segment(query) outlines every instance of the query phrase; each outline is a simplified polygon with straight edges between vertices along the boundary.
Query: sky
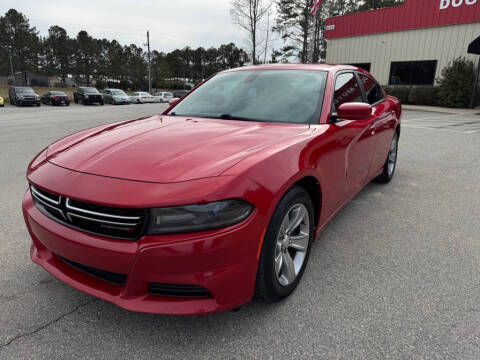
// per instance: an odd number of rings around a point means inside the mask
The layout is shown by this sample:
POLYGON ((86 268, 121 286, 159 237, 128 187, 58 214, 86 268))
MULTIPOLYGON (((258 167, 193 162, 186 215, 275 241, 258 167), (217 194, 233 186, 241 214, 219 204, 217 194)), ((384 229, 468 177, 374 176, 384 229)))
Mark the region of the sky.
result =
POLYGON ((212 46, 217 47, 222 44, 234 42, 238 47, 248 48, 247 36, 245 32, 232 23, 229 10, 230 6, 230 0, 77 0, 73 1, 57 0, 18 0, 11 2, 0 0, 0 11, 2 15, 11 7, 25 14, 33 27, 34 25, 43 37, 47 35, 49 26, 58 25, 66 29, 69 35, 74 38, 80 30, 85 30, 94 37, 99 38, 116 39, 123 45, 132 43, 141 46, 146 42, 146 31, 150 30, 151 49, 166 52, 187 46, 194 48, 201 46, 207 48, 212 46))

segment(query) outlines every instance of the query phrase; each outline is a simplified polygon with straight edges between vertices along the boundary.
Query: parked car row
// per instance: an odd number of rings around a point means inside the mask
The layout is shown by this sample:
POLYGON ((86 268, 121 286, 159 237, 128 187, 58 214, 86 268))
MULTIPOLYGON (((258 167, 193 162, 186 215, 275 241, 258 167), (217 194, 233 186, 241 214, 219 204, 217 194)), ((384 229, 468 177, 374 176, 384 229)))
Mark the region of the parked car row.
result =
MULTIPOLYGON (((99 104, 128 105, 132 103, 168 103, 172 98, 177 97, 181 98, 186 95, 189 91, 179 90, 174 93, 168 92, 158 92, 152 95, 148 92, 135 92, 130 96, 120 89, 104 89, 101 94, 95 87, 79 87, 73 94, 73 101, 77 104, 99 104)), ((59 91, 49 91, 40 97, 31 87, 18 86, 14 86, 9 89, 9 100, 12 105, 22 106, 23 105, 33 105, 40 106, 42 103, 48 105, 62 105, 69 106, 71 101, 70 97, 65 92, 59 91)), ((0 107, 4 107, 4 99, 0 96, 0 107)))

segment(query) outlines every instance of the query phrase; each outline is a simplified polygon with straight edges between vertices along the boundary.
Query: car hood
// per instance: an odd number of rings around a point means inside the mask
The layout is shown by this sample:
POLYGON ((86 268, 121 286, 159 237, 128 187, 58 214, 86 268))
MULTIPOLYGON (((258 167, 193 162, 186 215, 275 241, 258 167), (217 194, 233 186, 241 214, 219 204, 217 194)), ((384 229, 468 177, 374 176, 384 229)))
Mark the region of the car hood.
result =
POLYGON ((158 116, 141 119, 91 129, 65 138, 51 145, 47 152, 47 160, 56 165, 79 172, 122 179, 148 182, 169 183, 218 176, 239 162, 251 155, 268 147, 279 146, 299 136, 310 134, 309 125, 275 124, 254 122, 158 116))

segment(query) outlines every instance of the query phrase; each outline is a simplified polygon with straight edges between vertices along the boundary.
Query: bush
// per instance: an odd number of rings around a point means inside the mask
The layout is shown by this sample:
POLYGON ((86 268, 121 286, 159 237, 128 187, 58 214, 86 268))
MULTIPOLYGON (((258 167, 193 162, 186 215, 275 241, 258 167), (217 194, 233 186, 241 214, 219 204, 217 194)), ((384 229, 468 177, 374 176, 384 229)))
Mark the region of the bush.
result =
POLYGON ((385 89, 386 93, 399 99, 401 103, 406 103, 408 99, 411 88, 410 86, 386 86, 385 89))
POLYGON ((475 80, 475 76, 474 63, 470 60, 468 60, 463 57, 459 57, 450 62, 442 71, 442 76, 439 82, 439 101, 441 106, 456 108, 469 107, 475 80))
POLYGON ((413 87, 410 91, 408 97, 408 103, 416 105, 429 105, 434 106, 439 104, 438 99, 439 88, 431 86, 425 86, 421 87, 413 87))

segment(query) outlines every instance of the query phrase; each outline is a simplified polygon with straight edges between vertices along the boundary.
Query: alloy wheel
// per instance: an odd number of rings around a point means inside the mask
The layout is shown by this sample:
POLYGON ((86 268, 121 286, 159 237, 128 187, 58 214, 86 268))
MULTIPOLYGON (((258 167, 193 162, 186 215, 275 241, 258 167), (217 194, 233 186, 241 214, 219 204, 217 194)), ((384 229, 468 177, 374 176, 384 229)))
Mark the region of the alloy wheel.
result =
POLYGON ((275 274, 278 281, 282 286, 286 286, 290 285, 294 282, 302 267, 305 260, 309 244, 310 234, 310 217, 307 208, 302 203, 297 203, 292 206, 286 214, 282 222, 277 238, 274 261, 275 270, 275 274))
POLYGON ((393 173, 396 165, 397 153, 398 141, 398 137, 399 136, 395 135, 392 141, 388 157, 388 173, 390 177, 393 173))

